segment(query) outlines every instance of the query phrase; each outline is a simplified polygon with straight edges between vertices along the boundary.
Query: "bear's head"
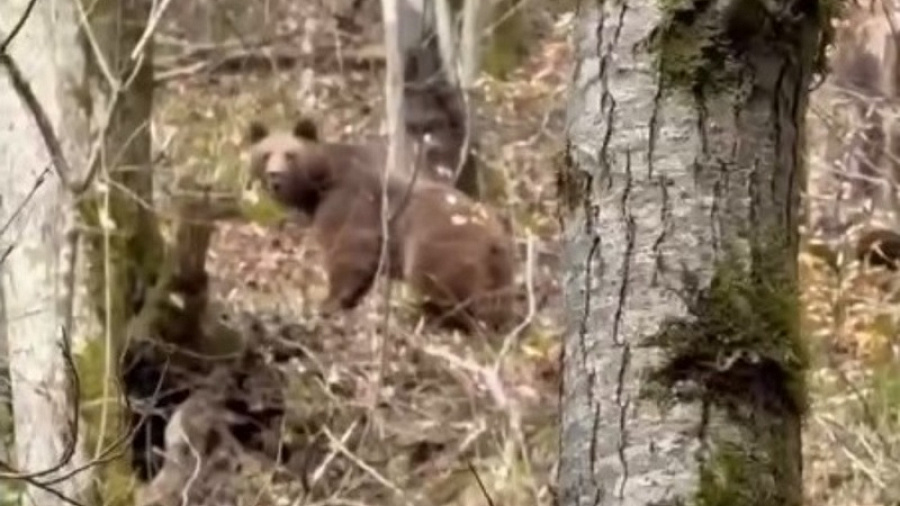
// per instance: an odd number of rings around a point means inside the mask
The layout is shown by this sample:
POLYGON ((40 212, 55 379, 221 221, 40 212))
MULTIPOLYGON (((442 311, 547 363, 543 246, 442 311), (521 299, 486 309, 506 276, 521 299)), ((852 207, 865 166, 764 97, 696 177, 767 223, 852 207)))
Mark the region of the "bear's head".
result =
POLYGON ((250 182, 261 181, 267 192, 279 203, 313 214, 324 195, 335 183, 334 161, 320 142, 316 125, 309 118, 300 118, 291 131, 270 131, 262 122, 254 121, 249 125, 248 134, 250 158, 250 182))

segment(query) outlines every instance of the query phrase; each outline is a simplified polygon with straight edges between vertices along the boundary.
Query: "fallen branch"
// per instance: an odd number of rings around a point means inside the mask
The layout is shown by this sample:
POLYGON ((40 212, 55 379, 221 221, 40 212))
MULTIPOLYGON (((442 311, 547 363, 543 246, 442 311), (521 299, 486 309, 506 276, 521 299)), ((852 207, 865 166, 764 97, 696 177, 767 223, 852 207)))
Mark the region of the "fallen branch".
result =
MULTIPOLYGON (((327 67, 333 62, 335 47, 318 47, 310 54, 301 53, 292 46, 270 47, 244 47, 229 50, 224 54, 217 54, 215 49, 189 52, 183 55, 158 62, 155 67, 155 82, 161 82, 201 74, 227 74, 268 70, 284 70, 300 66, 304 67, 321 68, 327 67)), ((340 59, 350 64, 351 68, 361 68, 385 65, 384 50, 378 46, 367 46, 354 51, 341 50, 340 59)))

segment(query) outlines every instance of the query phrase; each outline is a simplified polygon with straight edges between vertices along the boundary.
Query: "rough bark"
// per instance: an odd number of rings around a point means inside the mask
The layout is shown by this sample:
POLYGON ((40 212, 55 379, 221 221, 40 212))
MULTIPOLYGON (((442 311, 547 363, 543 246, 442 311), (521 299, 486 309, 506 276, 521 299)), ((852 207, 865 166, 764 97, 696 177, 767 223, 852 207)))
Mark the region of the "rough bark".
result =
MULTIPOLYGON (((9 339, 8 345, 15 431, 15 468, 21 472, 57 471, 40 476, 39 481, 47 481, 83 463, 80 452, 74 451, 67 460, 68 449, 77 448, 72 422, 74 406, 68 368, 62 354, 70 311, 66 274, 71 250, 68 246, 67 233, 73 218, 70 200, 62 183, 50 168, 51 159, 32 115, 14 90, 7 67, 0 66, 0 200, 0 223, 11 223, 1 239, 3 252, 13 248, 2 262, 2 288, 5 305, 4 332, 9 339)), ((53 5, 39 1, 5 53, 20 62, 21 75, 31 83, 34 95, 44 105, 48 121, 60 131, 66 132, 68 142, 60 146, 72 160, 81 160, 86 151, 80 132, 83 125, 73 113, 79 105, 65 92, 70 78, 82 75, 84 56, 76 41, 77 19, 71 4, 53 5)), ((0 4, 0 40, 4 40, 26 11, 28 1, 12 0, 0 4)), ((65 504, 58 496, 32 484, 26 488, 22 503, 49 506, 65 504)), ((56 491, 70 498, 78 498, 83 490, 84 480, 71 479, 52 486, 56 491)))
POLYGON ((560 492, 562 505, 799 505, 801 501, 800 421, 804 410, 804 351, 796 329, 796 265, 799 193, 804 177, 800 156, 807 91, 818 42, 817 14, 786 2, 776 3, 793 17, 776 19, 749 3, 680 5, 675 13, 650 0, 580 5, 574 39, 576 62, 568 111, 567 156, 559 175, 563 208, 567 318, 563 363, 560 492))

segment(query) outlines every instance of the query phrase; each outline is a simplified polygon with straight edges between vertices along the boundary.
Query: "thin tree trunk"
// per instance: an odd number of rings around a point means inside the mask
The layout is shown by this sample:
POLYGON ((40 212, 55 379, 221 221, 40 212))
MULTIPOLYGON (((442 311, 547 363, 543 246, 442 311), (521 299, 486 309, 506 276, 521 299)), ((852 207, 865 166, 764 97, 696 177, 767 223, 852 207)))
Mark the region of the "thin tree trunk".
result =
POLYGON ((801 504, 800 423, 805 404, 803 346, 797 333, 796 274, 799 192, 804 179, 800 156, 807 93, 819 32, 814 12, 799 12, 800 19, 771 32, 752 24, 729 34, 745 51, 739 55, 719 39, 701 40, 709 31, 704 25, 724 13, 700 12, 675 16, 650 0, 581 6, 576 14, 574 83, 569 105, 567 162, 560 173, 565 228, 567 329, 564 341, 560 484, 561 504, 625 505, 726 504, 768 506, 801 504))
POLYGON ((448 0, 435 0, 434 14, 435 20, 435 31, 438 41, 442 63, 449 84, 455 85, 459 82, 457 67, 458 62, 457 51, 457 40, 455 26, 456 25, 454 13, 448 0))
POLYGON ((424 160, 428 168, 425 173, 439 180, 448 181, 462 191, 474 197, 481 195, 479 169, 472 155, 473 145, 466 105, 461 90, 456 87, 452 65, 441 46, 447 40, 435 38, 436 30, 440 29, 436 5, 418 0, 396 0, 398 29, 395 34, 400 52, 403 82, 402 91, 405 104, 402 119, 409 144, 407 157, 424 160), (412 142, 418 143, 421 152, 412 150, 412 142))
POLYGON ((486 0, 465 0, 463 8, 462 24, 460 42, 460 73, 459 80, 463 88, 467 90, 472 87, 478 75, 480 69, 482 42, 481 32, 483 13, 490 11, 484 7, 486 0))
MULTIPOLYGON (((3 298, 5 304, 4 333, 7 337, 15 429, 15 468, 21 472, 55 471, 38 478, 44 482, 83 463, 73 430, 74 407, 69 372, 62 353, 72 308, 67 277, 71 249, 66 235, 75 216, 67 190, 51 167, 51 160, 31 112, 13 89, 7 67, 0 67, 0 223, 12 223, 0 239, 3 254, 11 247, 1 266, 3 298), (67 450, 75 447, 72 458, 65 460, 67 450)), ((57 130, 66 134, 67 142, 62 147, 70 160, 84 161, 87 148, 82 142, 84 122, 78 115, 79 105, 75 97, 64 92, 68 82, 83 75, 84 55, 77 41, 77 18, 71 2, 56 4, 37 2, 22 28, 5 51, 19 63, 23 76, 46 111, 47 118, 57 130)), ((0 41, 5 40, 27 9, 28 0, 8 0, 0 4, 0 41)), ((59 497, 39 487, 28 486, 22 503, 45 506, 65 504, 59 497)), ((81 495, 85 482, 77 476, 51 486, 60 493, 75 500, 81 495)))
POLYGON ((401 42, 399 21, 400 17, 400 8, 396 0, 382 0, 382 9, 386 56, 385 85, 387 134, 389 138, 388 161, 387 168, 407 167, 405 156, 407 147, 404 123, 405 112, 403 64, 403 52, 401 42))

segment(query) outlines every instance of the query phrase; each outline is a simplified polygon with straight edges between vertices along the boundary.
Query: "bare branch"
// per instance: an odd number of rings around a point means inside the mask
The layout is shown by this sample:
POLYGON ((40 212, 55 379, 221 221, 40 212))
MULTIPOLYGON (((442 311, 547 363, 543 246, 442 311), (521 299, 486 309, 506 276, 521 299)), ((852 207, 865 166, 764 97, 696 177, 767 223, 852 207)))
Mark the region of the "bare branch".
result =
POLYGON ((81 181, 75 182, 75 172, 63 152, 60 141, 43 107, 38 100, 14 58, 6 50, 6 44, 0 49, 0 66, 6 68, 13 88, 25 105, 33 117, 58 175, 65 186, 76 196, 86 192, 96 175, 105 135, 122 95, 131 85, 142 67, 152 63, 141 60, 134 66, 124 82, 114 78, 93 36, 80 3, 76 2, 79 6, 84 31, 87 33, 99 65, 103 70, 112 89, 112 96, 106 110, 95 142, 92 147, 87 166, 89 171, 81 181))
MULTIPOLYGON (((76 445, 75 438, 67 443, 59 462, 45 470, 30 472, 20 472, 8 464, 0 461, 0 469, 6 469, 7 471, 0 472, 0 479, 7 480, 22 480, 43 489, 50 486, 37 479, 60 470, 70 462, 75 453, 76 445)), ((71 396, 74 401, 71 417, 69 421, 69 434, 78 434, 79 430, 80 408, 80 378, 72 355, 72 351, 69 345, 69 340, 65 329, 61 329, 62 333, 61 346, 61 353, 68 373, 72 379, 71 389, 76 394, 71 396)), ((58 491, 53 491, 53 495, 58 495, 58 491)), ((71 499, 66 501, 72 503, 71 499)))
POLYGON ((68 187, 72 186, 70 177, 73 173, 72 169, 63 153, 59 140, 45 110, 39 102, 30 85, 22 73, 18 65, 9 53, 5 51, 0 51, 0 66, 5 67, 9 76, 11 85, 32 115, 44 142, 45 146, 50 154, 52 162, 61 181, 68 187))
MULTIPOLYGON (((4 236, 12 224, 18 217, 27 204, 31 201, 36 192, 43 184, 50 169, 49 164, 37 177, 32 187, 26 196, 12 212, 5 223, 0 228, 0 237, 4 236)), ((0 265, 2 265, 15 248, 15 244, 10 244, 0 255, 0 265)))
POLYGON ((9 34, 0 45, 0 54, 5 53, 8 47, 16 37, 21 30, 33 11, 33 9, 37 2, 36 0, 30 0, 30 1, 25 10, 9 34))

